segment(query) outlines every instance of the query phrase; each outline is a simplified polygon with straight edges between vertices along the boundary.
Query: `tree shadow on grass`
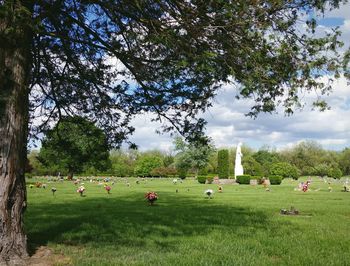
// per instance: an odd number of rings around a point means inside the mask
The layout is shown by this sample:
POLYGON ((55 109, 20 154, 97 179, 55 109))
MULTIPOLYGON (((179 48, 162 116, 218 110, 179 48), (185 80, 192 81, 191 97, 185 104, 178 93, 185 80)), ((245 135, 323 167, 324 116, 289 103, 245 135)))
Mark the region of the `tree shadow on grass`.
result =
POLYGON ((87 197, 82 201, 76 201, 68 203, 38 204, 29 206, 25 221, 28 237, 29 252, 33 254, 37 247, 51 243, 76 246, 89 244, 101 246, 108 245, 135 247, 143 247, 147 241, 151 241, 155 246, 163 251, 176 251, 176 245, 172 239, 196 235, 203 236, 215 229, 223 232, 234 233, 243 228, 247 228, 255 230, 265 230, 274 226, 269 223, 269 218, 264 212, 226 205, 217 205, 214 200, 197 200, 190 197, 180 197, 169 193, 164 195, 165 201, 160 201, 154 206, 150 206, 135 194, 123 199, 113 198, 97 198, 91 199, 87 197))

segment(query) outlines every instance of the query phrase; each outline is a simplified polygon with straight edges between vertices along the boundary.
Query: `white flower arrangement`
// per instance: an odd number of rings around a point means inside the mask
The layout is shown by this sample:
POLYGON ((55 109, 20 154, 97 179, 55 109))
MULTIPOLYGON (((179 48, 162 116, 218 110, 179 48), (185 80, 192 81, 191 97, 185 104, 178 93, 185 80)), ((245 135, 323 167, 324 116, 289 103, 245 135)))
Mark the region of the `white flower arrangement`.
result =
POLYGON ((80 186, 77 190, 77 193, 80 193, 80 197, 81 195, 82 197, 85 190, 85 187, 84 186, 80 186))
POLYGON ((211 197, 214 193, 214 191, 212 189, 208 189, 204 191, 204 193, 207 197, 211 198, 211 197))

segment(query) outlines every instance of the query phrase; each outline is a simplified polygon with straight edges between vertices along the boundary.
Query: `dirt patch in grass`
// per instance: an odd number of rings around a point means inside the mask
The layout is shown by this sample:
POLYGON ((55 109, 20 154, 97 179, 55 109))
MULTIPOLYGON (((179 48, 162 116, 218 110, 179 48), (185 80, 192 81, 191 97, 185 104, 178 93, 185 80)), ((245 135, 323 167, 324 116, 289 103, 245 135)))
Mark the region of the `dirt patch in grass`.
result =
POLYGON ((49 248, 45 246, 40 246, 33 255, 28 260, 28 266, 45 266, 66 265, 73 265, 73 264, 70 258, 65 256, 62 254, 56 254, 49 248))

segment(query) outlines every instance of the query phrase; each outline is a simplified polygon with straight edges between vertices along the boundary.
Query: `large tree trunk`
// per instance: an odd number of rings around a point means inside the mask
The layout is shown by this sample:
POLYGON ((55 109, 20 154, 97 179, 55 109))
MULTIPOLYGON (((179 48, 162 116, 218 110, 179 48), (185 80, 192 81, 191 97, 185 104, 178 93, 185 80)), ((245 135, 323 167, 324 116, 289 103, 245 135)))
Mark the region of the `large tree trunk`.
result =
POLYGON ((0 265, 22 265, 27 257, 26 238, 23 228, 23 215, 26 205, 26 192, 24 172, 26 159, 26 152, 28 121, 28 85, 30 70, 30 60, 31 56, 30 51, 31 44, 29 27, 23 22, 28 14, 21 4, 21 1, 4 1, 5 3, 1 8, 6 11, 5 16, 0 17, 0 265), (19 22, 18 14, 21 18, 19 22))

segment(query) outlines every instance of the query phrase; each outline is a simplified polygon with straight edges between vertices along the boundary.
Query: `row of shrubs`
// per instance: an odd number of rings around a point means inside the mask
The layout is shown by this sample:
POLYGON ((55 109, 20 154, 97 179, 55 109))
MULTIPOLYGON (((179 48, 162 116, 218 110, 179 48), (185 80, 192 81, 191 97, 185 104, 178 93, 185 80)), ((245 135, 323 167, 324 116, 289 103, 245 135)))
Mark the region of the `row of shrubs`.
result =
MULTIPOLYGON (((236 177, 236 182, 240 184, 250 184, 250 180, 254 180, 253 179, 257 180, 258 185, 259 184, 262 184, 263 180, 263 177, 259 176, 244 175, 240 175, 236 177)), ((270 180, 270 184, 273 185, 277 185, 281 184, 283 177, 278 175, 272 175, 267 178, 270 180)), ((213 181, 213 177, 209 176, 201 176, 201 175, 197 177, 198 182, 202 184, 209 183, 210 185, 213 181)))
MULTIPOLYGON (((263 180, 263 177, 259 176, 244 175, 240 175, 236 177, 236 182, 240 184, 250 184, 250 180, 257 180, 257 181, 258 184, 262 184, 263 180)), ((280 185, 282 181, 283 177, 279 175, 271 175, 267 177, 269 180, 271 185, 280 185)))

